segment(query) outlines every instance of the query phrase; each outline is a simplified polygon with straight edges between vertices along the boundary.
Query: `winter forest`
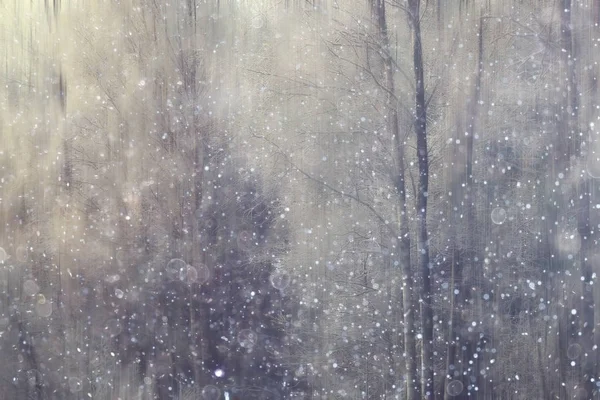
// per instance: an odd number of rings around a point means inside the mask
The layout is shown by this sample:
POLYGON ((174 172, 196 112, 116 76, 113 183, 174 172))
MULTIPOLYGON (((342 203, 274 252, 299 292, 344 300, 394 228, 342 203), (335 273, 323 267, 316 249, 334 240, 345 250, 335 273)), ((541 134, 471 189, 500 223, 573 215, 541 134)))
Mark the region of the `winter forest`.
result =
POLYGON ((600 314, 594 312, 600 299, 600 115, 600 0, 0 0, 0 398, 20 400, 288 400, 600 399, 600 314))

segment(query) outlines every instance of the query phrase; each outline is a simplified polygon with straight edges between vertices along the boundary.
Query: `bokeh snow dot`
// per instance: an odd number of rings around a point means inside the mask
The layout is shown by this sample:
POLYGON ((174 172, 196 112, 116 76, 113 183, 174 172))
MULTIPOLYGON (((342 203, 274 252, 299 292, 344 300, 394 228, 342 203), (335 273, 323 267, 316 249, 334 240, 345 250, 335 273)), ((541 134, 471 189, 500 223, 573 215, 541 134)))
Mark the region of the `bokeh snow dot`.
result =
POLYGON ((18 261, 22 262, 26 262, 28 259, 28 257, 29 253, 27 248, 23 246, 19 246, 16 250, 16 257, 18 261))
POLYGON ((209 231, 210 231, 216 228, 217 224, 217 221, 213 218, 209 218, 205 220, 204 220, 203 224, 202 224, 205 229, 209 231))
POLYGON ((246 249, 250 247, 252 243, 252 235, 250 232, 246 231, 241 231, 237 236, 237 242, 238 246, 244 249, 246 249))
POLYGON ((83 389, 83 385, 82 380, 76 377, 69 377, 68 382, 69 390, 73 393, 79 392, 83 389))
POLYGON ((278 271, 273 273, 270 277, 270 281, 273 287, 279 290, 283 290, 289 286, 290 282, 290 277, 287 273, 278 271))
POLYGON ((568 346, 567 351, 567 357, 572 360, 578 359, 582 353, 582 350, 581 345, 577 344, 578 343, 573 343, 568 346))
POLYGON ((217 400, 219 399, 221 394, 221 390, 217 387, 213 385, 206 385, 202 390, 202 398, 205 400, 217 400))
POLYGON ((507 217, 507 214, 505 209, 500 207, 497 207, 492 210, 491 215, 492 222, 499 225, 504 223, 507 217))
POLYGON ((44 300, 45 301, 38 300, 38 301, 35 306, 35 311, 38 316, 46 318, 51 316, 53 310, 52 309, 52 303, 48 301, 44 300))
POLYGON ((463 390, 463 383, 459 380, 454 380, 450 382, 449 382, 446 388, 447 391, 450 396, 457 396, 461 394, 463 390))
POLYGON ((210 271, 208 267, 204 264, 199 264, 195 266, 195 267, 197 274, 197 282, 201 284, 202 284, 208 281, 210 277, 210 271))
POLYGON ((586 169, 589 176, 596 179, 600 179, 600 155, 594 154, 592 154, 588 159, 586 165, 586 169))
POLYGON ((105 327, 104 329, 106 333, 112 337, 114 337, 120 334, 122 330, 122 326, 120 322, 116 319, 110 319, 105 323, 105 327))
POLYGON ((23 292, 28 296, 32 296, 38 293, 40 289, 39 285, 34 281, 32 280, 26 280, 23 284, 23 292))
POLYGON ((261 28, 264 24, 264 22, 262 16, 257 16, 252 19, 252 23, 251 23, 253 28, 257 29, 261 28))
POLYGON ((8 259, 8 256, 4 248, 0 247, 0 264, 8 259))
POLYGON ((165 270, 166 275, 168 279, 172 280, 176 280, 180 278, 180 271, 187 269, 187 263, 181 259, 176 258, 170 260, 167 264, 165 270))
POLYGON ((183 282, 190 284, 195 283, 198 279, 198 272, 195 267, 192 266, 188 264, 183 268, 179 271, 179 279, 183 282))
POLYGON ((254 347, 258 340, 258 335, 253 331, 249 329, 243 329, 238 333, 238 337, 237 338, 240 345, 241 346, 249 349, 254 347))

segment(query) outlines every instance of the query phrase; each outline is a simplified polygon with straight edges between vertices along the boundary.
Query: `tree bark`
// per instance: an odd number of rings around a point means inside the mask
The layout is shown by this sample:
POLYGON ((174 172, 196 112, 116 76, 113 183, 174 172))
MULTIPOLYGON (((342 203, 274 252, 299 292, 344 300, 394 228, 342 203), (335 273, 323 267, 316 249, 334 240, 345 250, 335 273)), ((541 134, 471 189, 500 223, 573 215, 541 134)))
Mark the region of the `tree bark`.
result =
POLYGON ((419 263, 422 274, 421 313, 423 337, 422 354, 422 392, 423 398, 434 398, 433 339, 433 317, 431 289, 431 272, 429 256, 429 242, 427 224, 428 186, 429 168, 427 138, 427 115, 425 95, 424 72, 420 23, 420 0, 409 0, 409 17, 413 33, 413 66, 415 77, 415 119, 414 124, 417 143, 417 152, 419 173, 417 203, 419 222, 419 237, 418 242, 419 256, 419 263))
POLYGON ((567 144, 565 161, 567 164, 571 155, 580 155, 581 139, 578 129, 579 93, 576 76, 576 63, 577 59, 574 53, 571 21, 572 9, 572 0, 562 0, 561 15, 561 55, 563 67, 563 71, 566 75, 566 90, 568 95, 565 100, 566 110, 565 119, 567 131, 565 137, 567 144))
POLYGON ((415 331, 415 316, 417 312, 413 296, 414 281, 411 269, 409 221, 406 206, 405 176, 404 163, 404 140, 400 137, 397 100, 392 96, 395 91, 394 67, 392 62, 387 27, 384 0, 372 0, 372 6, 383 48, 382 56, 386 79, 387 91, 387 104, 390 115, 388 122, 388 127, 392 135, 394 142, 395 175, 393 179, 398 196, 400 211, 400 236, 396 241, 396 247, 399 253, 402 278, 402 294, 404 309, 404 335, 406 379, 406 395, 408 400, 421 399, 421 387, 417 371, 417 358, 415 331))
POLYGON ((597 369, 597 348, 595 345, 595 324, 594 301, 594 286, 593 269, 589 257, 591 255, 593 248, 592 230, 590 222, 590 194, 591 186, 588 178, 584 177, 581 180, 579 190, 578 230, 581 241, 581 245, 579 253, 582 283, 582 293, 581 302, 582 318, 581 325, 583 348, 586 356, 583 360, 582 370, 584 382, 584 388, 589 396, 592 397, 592 393, 597 389, 595 383, 591 379, 596 379, 597 369))
POLYGON ((450 306, 451 310, 449 324, 447 344, 447 350, 446 373, 444 389, 444 400, 460 399, 447 391, 448 384, 454 380, 454 370, 461 374, 459 378, 462 382, 464 379, 461 368, 457 363, 461 340, 460 327, 461 314, 459 308, 463 306, 461 302, 463 296, 461 295, 463 291, 459 289, 459 294, 455 295, 455 288, 460 287, 462 280, 462 266, 459 251, 456 247, 453 249, 451 273, 450 300, 451 302, 450 306))
MULTIPOLYGON (((592 379, 596 378, 597 363, 594 333, 594 323, 593 272, 589 257, 593 243, 590 222, 590 186, 589 179, 584 175, 579 179, 577 196, 579 201, 575 203, 577 208, 577 229, 581 242, 579 253, 580 272, 582 280, 581 313, 580 320, 581 336, 580 340, 586 357, 582 360, 581 369, 583 380, 583 386, 588 396, 592 397, 596 387, 592 379)), ((568 95, 565 101, 565 125, 567 129, 567 151, 565 163, 569 162, 571 156, 582 157, 582 138, 579 131, 579 91, 577 81, 576 63, 577 59, 573 43, 572 26, 572 0, 562 0, 561 15, 561 38, 563 71, 566 75, 566 90, 568 95)))

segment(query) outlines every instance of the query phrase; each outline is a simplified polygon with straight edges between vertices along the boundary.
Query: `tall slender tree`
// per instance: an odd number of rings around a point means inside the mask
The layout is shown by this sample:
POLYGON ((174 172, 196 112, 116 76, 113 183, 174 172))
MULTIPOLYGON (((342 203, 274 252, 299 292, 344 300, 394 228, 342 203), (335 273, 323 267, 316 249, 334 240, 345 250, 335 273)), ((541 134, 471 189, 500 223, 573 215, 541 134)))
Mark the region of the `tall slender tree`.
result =
POLYGON ((419 399, 421 395, 421 389, 417 372, 418 357, 416 349, 416 338, 415 319, 418 313, 413 296, 413 289, 415 285, 411 265, 410 247, 411 239, 407 207, 404 154, 405 150, 405 140, 400 131, 398 112, 398 99, 396 94, 395 73, 395 67, 393 63, 386 17, 385 0, 372 0, 372 8, 378 31, 381 47, 380 53, 385 76, 387 98, 388 128, 392 135, 394 170, 393 180, 397 194, 400 212, 400 230, 397 245, 400 261, 402 277, 402 297, 404 308, 404 331, 405 361, 407 388, 407 400, 419 399))
POLYGON ((421 306, 421 320, 423 336, 422 355, 422 393, 425 398, 434 398, 434 377, 433 342, 434 338, 432 298, 432 267, 430 260, 429 236, 427 219, 429 188, 429 151, 427 141, 427 108, 425 88, 425 73, 423 59, 420 0, 409 0, 408 5, 408 16, 413 36, 413 68, 415 84, 414 101, 414 127, 417 145, 417 155, 419 175, 418 181, 417 210, 419 221, 419 238, 418 242, 419 262, 422 277, 421 306))

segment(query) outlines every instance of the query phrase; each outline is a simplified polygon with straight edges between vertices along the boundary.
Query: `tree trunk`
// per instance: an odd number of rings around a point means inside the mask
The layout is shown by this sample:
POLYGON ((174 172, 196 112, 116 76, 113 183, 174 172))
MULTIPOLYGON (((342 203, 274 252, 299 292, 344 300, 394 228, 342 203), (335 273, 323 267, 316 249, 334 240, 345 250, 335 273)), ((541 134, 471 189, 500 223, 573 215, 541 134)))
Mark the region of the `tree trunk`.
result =
MULTIPOLYGON (((577 229, 581 242, 579 254, 582 286, 580 326, 582 334, 580 338, 584 353, 588 355, 582 360, 581 369, 584 382, 583 386, 588 396, 592 398, 596 385, 590 380, 595 378, 596 370, 596 350, 594 346, 594 308, 592 268, 589 258, 592 247, 592 230, 590 224, 590 186, 589 179, 583 175, 578 182, 578 193, 574 193, 580 200, 576 202, 577 212, 577 229)), ((565 73, 568 96, 565 100, 566 110, 564 117, 567 130, 567 151, 565 163, 573 156, 579 157, 583 155, 581 151, 582 138, 579 131, 579 91, 577 82, 576 63, 577 58, 573 44, 572 27, 572 0, 562 0, 561 15, 561 37, 563 73, 565 73)))
POLYGON ((593 280, 593 269, 589 258, 593 248, 592 230, 590 225, 590 183, 588 178, 583 177, 580 184, 578 219, 578 231, 581 241, 581 245, 579 253, 582 283, 582 289, 581 306, 582 314, 581 319, 582 345, 586 356, 582 361, 582 370, 584 382, 584 388, 589 396, 592 397, 592 393, 596 390, 596 384, 591 380, 596 378, 597 368, 597 350, 594 329, 595 326, 593 280))
POLYGON ((567 128, 567 135, 562 134, 567 139, 567 152, 565 162, 568 162, 571 155, 579 155, 581 146, 581 138, 578 131, 579 94, 576 76, 576 58, 574 53, 573 44, 571 20, 572 10, 572 0, 562 0, 561 15, 561 46, 563 50, 561 53, 563 67, 563 71, 566 75, 566 90, 569 96, 565 99, 566 105, 566 109, 565 120, 567 128))
POLYGON ((421 399, 421 389, 417 371, 417 356, 415 334, 415 316, 417 312, 413 296, 414 282, 411 269, 409 222, 406 207, 405 174, 404 165, 404 142, 400 135, 396 99, 393 95, 395 91, 394 68, 391 57, 385 11, 385 0, 373 0, 372 4, 374 15, 376 19, 383 50, 382 57, 385 70, 387 90, 388 94, 387 103, 390 116, 388 120, 388 125, 393 137, 394 143, 395 175, 393 179, 398 196, 400 211, 400 237, 395 241, 399 253, 402 276, 402 293, 404 309, 404 335, 407 400, 421 399))
MULTIPOLYGON (((459 294, 455 294, 455 289, 461 286, 462 280, 462 271, 461 258, 458 250, 455 245, 452 258, 450 296, 451 302, 450 306, 451 310, 449 323, 447 347, 446 375, 444 389, 444 400, 449 400, 462 398, 448 392, 447 388, 450 382, 456 379, 464 381, 464 377, 461 370, 462 368, 457 363, 461 341, 461 326, 460 328, 461 314, 459 309, 463 307, 462 298, 463 290, 459 289, 459 294), (455 371, 461 375, 455 378, 455 371)), ((465 381, 462 386, 465 387, 465 381)))
POLYGON ((423 338, 422 353, 422 392, 423 398, 434 398, 433 339, 433 317, 431 289, 431 273, 429 255, 429 243, 427 226, 428 186, 429 169, 427 139, 427 122, 424 77, 424 70, 421 37, 420 20, 420 0, 409 0, 409 17, 413 32, 413 66, 415 77, 415 120, 414 124, 417 142, 417 152, 419 172, 417 203, 419 222, 419 232, 418 247, 420 258, 419 263, 422 275, 421 310, 423 338))

